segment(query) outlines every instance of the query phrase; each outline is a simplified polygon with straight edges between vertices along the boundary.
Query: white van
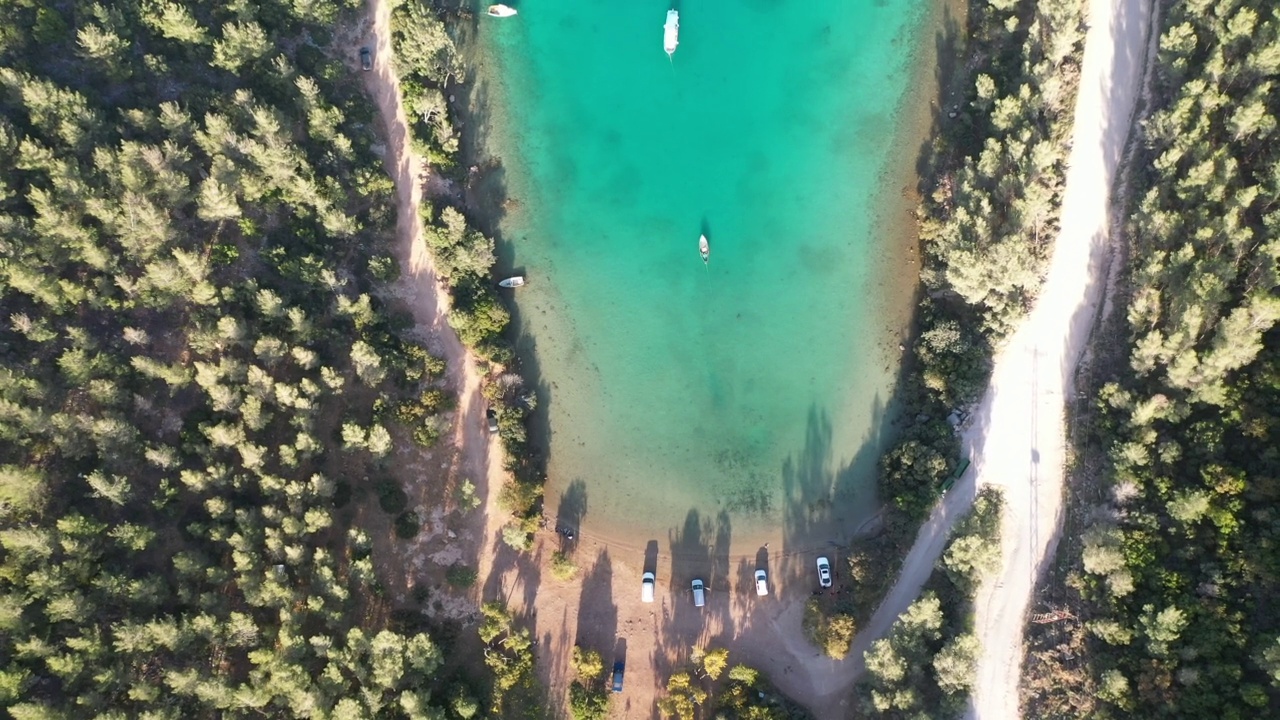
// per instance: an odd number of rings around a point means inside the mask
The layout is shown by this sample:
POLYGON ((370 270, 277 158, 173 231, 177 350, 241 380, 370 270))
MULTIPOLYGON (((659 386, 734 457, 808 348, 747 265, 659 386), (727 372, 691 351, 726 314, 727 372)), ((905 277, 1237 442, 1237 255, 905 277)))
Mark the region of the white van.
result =
POLYGON ((645 603, 652 603, 654 600, 656 578, 654 572, 644 572, 642 579, 642 587, 641 600, 645 603))
POLYGON ((694 579, 692 582, 692 586, 693 600, 695 607, 703 607, 705 604, 705 587, 703 581, 700 579, 694 579))

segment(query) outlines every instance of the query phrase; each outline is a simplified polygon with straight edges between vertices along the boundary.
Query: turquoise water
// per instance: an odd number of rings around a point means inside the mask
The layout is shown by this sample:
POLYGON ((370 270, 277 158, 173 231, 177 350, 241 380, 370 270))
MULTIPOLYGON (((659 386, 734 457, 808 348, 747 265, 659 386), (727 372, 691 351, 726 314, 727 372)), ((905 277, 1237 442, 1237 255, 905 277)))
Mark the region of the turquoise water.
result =
POLYGON ((661 48, 666 4, 659 2, 528 2, 511 20, 480 19, 481 39, 489 60, 479 87, 491 116, 485 147, 502 161, 509 208, 501 221, 504 263, 527 274, 531 284, 516 295, 521 345, 540 378, 541 425, 549 450, 548 507, 554 514, 566 491, 576 498, 558 511, 569 517, 585 506, 584 532, 622 541, 675 537, 701 523, 731 528, 734 543, 778 538, 799 543, 846 536, 874 507, 874 460, 884 435, 903 313, 902 293, 886 291, 891 248, 901 248, 901 233, 886 233, 884 180, 893 166, 916 159, 892 155, 926 9, 906 0, 764 0, 687 2, 681 6, 680 46, 671 62, 661 48), (706 267, 697 254, 700 233, 709 237, 712 258, 706 267))

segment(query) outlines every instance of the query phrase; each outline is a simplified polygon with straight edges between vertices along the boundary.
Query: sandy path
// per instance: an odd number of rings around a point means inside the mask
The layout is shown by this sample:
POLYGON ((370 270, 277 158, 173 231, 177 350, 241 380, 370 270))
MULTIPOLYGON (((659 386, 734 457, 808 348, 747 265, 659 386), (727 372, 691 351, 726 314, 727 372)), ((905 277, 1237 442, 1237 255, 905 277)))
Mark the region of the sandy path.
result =
MULTIPOLYGON (((429 173, 424 161, 410 151, 406 114, 401 100, 398 77, 391 65, 390 4, 385 0, 369 0, 368 13, 373 25, 364 34, 364 42, 373 49, 373 69, 362 74, 367 94, 376 104, 386 144, 384 160, 397 192, 397 218, 395 252, 402 274, 394 291, 412 310, 418 334, 426 340, 432 352, 445 358, 450 386, 458 392, 458 402, 453 430, 451 468, 476 484, 479 496, 487 499, 483 514, 471 516, 479 521, 502 516, 495 506, 498 486, 502 483, 500 448, 487 431, 483 415, 485 406, 480 391, 481 375, 474 360, 447 322, 450 299, 437 277, 423 239, 423 229, 419 214, 424 177, 429 173)), ((491 557, 492 533, 481 531, 479 558, 491 557)))
POLYGON ((1073 397, 1075 370, 1097 315, 1105 284, 1106 265, 1110 257, 1111 194, 1118 164, 1133 120, 1151 17, 1150 0, 1092 0, 1062 210, 1062 227, 1040 297, 1029 317, 998 356, 992 381, 963 443, 974 462, 977 483, 1003 486, 1008 505, 1003 527, 1003 570, 978 589, 976 629, 983 646, 970 716, 982 718, 1017 718, 1022 655, 1023 630, 1034 584, 1052 557, 1061 529, 1065 444, 1064 399, 1073 397))

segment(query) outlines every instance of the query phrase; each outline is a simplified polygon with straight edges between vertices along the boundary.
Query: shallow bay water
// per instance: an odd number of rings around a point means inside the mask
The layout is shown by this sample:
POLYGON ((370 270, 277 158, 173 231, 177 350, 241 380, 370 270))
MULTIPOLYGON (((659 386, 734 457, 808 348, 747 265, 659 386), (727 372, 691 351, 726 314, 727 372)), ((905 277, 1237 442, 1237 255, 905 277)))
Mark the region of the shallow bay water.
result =
POLYGON ((778 539, 797 549, 847 539, 875 508, 875 461, 886 437, 906 293, 883 291, 903 241, 891 229, 885 182, 916 157, 893 154, 928 7, 904 0, 747 0, 681 3, 680 46, 670 61, 661 46, 667 5, 653 2, 523 3, 517 18, 480 18, 488 151, 500 160, 507 208, 501 220, 503 265, 526 274, 530 283, 515 296, 521 354, 541 385, 535 437, 548 445, 547 509, 585 533, 635 547, 655 539, 678 546, 696 536, 729 538, 736 547, 778 539), (698 254, 698 235, 708 236, 712 257, 705 267, 698 254))

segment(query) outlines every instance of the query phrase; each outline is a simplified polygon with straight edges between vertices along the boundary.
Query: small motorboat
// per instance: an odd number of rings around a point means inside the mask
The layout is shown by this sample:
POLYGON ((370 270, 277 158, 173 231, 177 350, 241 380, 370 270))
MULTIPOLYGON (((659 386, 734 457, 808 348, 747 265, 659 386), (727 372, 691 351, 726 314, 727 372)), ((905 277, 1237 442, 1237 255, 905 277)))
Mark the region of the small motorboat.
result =
POLYGON ((709 244, 705 234, 700 236, 699 247, 700 254, 705 264, 709 263, 709 244))
POLYGON ((506 288, 518 288, 525 285, 525 278, 522 276, 516 276, 504 279, 499 282, 499 286, 506 288))
POLYGON ((678 45, 679 23, 679 15, 677 10, 671 9, 667 14, 664 26, 664 49, 670 58, 676 50, 678 45))
POLYGON ((492 17, 504 18, 514 16, 517 14, 517 10, 504 4, 495 4, 489 6, 487 10, 487 14, 492 17))

